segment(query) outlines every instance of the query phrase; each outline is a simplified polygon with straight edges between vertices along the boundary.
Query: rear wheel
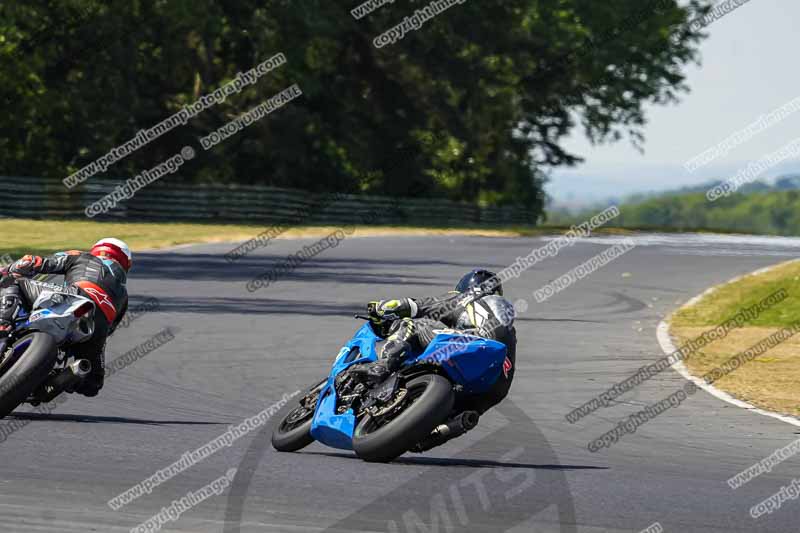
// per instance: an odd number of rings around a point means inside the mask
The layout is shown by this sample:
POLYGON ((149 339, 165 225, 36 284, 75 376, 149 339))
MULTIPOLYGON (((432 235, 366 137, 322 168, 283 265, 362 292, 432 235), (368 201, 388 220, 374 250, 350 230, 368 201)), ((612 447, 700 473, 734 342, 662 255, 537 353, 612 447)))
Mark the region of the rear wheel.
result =
POLYGON ((35 332, 18 339, 8 350, 0 366, 0 418, 4 418, 12 412, 30 396, 45 380, 49 375, 56 361, 58 350, 56 343, 50 335, 39 332, 35 332))
POLYGON ((406 405, 396 416, 376 418, 369 414, 362 418, 354 431, 353 448, 358 456, 368 462, 389 462, 403 454, 430 434, 435 427, 446 420, 452 409, 454 401, 454 395, 451 382, 444 377, 434 374, 428 374, 413 379, 405 385, 406 405))
POLYGON ((327 382, 327 378, 311 389, 300 399, 299 404, 289 404, 289 412, 282 416, 274 429, 272 437, 272 445, 276 450, 284 452, 292 452, 297 451, 311 444, 315 440, 311 435, 312 423, 320 391, 327 382))

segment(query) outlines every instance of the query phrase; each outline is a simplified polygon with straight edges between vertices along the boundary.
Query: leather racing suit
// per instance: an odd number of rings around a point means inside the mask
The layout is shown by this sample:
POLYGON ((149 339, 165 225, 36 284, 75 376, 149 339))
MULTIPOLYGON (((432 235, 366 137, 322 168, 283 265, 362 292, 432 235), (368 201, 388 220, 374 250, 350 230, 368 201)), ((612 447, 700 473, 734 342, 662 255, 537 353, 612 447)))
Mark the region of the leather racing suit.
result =
POLYGON ((126 313, 128 305, 127 283, 127 273, 118 263, 110 259, 97 257, 86 252, 66 251, 45 258, 27 255, 8 268, 8 272, 16 278, 14 283, 0 291, 0 325, 12 323, 21 305, 30 312, 35 301, 44 290, 52 290, 89 297, 96 305, 94 316, 94 333, 87 341, 70 347, 69 355, 90 360, 93 370, 75 391, 87 396, 96 396, 103 386, 105 371, 104 351, 107 337, 112 334, 126 313), (64 275, 64 286, 29 279, 38 274, 64 275))

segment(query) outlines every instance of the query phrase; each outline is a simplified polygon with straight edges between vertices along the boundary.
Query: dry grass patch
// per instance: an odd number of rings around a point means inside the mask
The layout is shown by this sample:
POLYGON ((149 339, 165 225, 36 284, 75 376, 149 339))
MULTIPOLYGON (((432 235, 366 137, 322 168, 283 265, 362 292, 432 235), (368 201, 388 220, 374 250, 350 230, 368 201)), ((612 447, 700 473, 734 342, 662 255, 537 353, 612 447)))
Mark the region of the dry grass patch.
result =
MULTIPOLYGON (((787 298, 748 322, 741 328, 731 330, 727 336, 710 344, 683 361, 691 373, 699 377, 779 330, 800 320, 800 262, 792 261, 780 265, 765 273, 747 276, 735 282, 721 286, 692 306, 678 310, 671 319, 671 333, 677 346, 724 322, 741 310, 754 304, 780 289, 786 290, 787 298)), ((762 408, 800 417, 800 333, 714 382, 714 386, 744 401, 762 408)))
MULTIPOLYGON (((737 398, 762 408, 800 417, 800 333, 742 366, 715 382, 714 386, 731 394, 737 398)), ((730 331, 726 338, 715 341, 683 361, 694 376, 702 377, 716 367, 720 367, 732 357, 776 332, 780 328, 750 327, 730 331)), ((698 336, 708 328, 702 327, 674 327, 671 332, 676 341, 684 341, 698 336)))

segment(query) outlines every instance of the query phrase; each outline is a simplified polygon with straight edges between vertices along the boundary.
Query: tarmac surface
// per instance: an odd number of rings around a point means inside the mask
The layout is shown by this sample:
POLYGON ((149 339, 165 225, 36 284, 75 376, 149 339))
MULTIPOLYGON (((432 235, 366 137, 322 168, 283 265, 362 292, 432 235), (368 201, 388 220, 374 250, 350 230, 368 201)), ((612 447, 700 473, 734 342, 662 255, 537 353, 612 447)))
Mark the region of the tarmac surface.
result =
POLYGON ((231 264, 223 257, 234 245, 217 244, 138 254, 129 283, 133 306, 155 296, 160 308, 138 318, 109 340, 108 363, 169 328, 176 338, 111 375, 99 398, 71 397, 48 413, 25 406, 0 423, 0 514, 5 532, 129 532, 188 494, 237 469, 230 487, 217 482, 218 494, 173 515, 160 531, 197 533, 355 531, 418 532, 639 532, 658 522, 665 532, 797 532, 800 502, 789 500, 769 514, 753 519, 749 509, 800 477, 800 462, 792 458, 734 491, 725 481, 799 437, 796 427, 728 405, 701 390, 608 447, 591 453, 587 445, 633 413, 682 389, 687 382, 670 368, 573 424, 564 415, 664 355, 655 336, 659 321, 682 303, 715 283, 800 255, 800 240, 704 235, 641 235, 633 237, 636 247, 543 303, 536 303, 533 292, 625 238, 606 236, 584 240, 541 262, 505 286, 507 299, 529 308, 518 316, 517 374, 507 402, 484 416, 479 427, 468 435, 422 455, 407 454, 391 465, 366 464, 349 453, 314 444, 296 454, 277 453, 269 445, 271 422, 247 434, 115 511, 107 502, 256 414, 324 377, 341 346, 361 324, 351 317, 370 299, 446 293, 463 273, 477 266, 500 270, 549 238, 414 237, 347 238, 265 288, 249 293, 246 284, 314 240, 278 240, 231 264))

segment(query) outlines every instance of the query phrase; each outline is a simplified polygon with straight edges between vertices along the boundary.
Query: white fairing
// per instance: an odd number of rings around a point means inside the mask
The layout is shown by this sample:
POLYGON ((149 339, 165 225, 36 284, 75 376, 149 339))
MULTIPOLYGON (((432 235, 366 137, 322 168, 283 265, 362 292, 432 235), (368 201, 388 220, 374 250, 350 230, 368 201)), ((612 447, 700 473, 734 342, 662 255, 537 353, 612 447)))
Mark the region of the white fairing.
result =
POLYGON ((57 344, 61 345, 66 343, 75 344, 86 341, 94 334, 94 315, 95 305, 92 300, 80 296, 52 291, 43 291, 34 303, 32 312, 28 320, 29 324, 28 329, 38 330, 48 334, 54 338, 57 344), (88 303, 92 309, 81 317, 74 317, 75 311, 88 303))

